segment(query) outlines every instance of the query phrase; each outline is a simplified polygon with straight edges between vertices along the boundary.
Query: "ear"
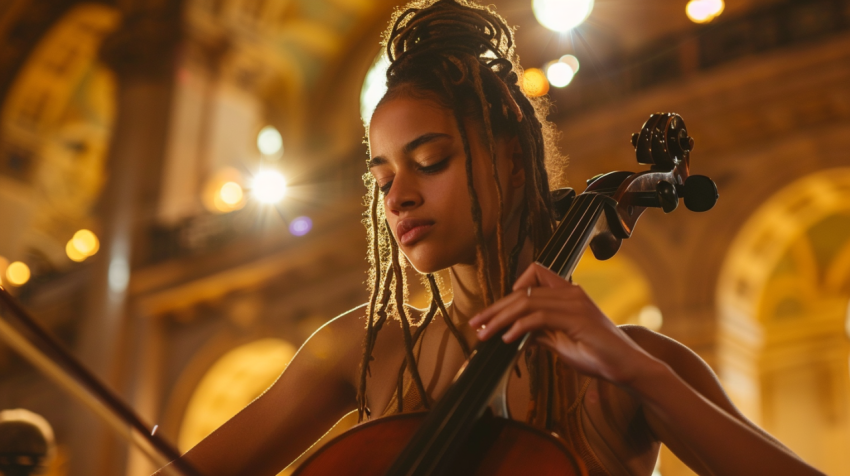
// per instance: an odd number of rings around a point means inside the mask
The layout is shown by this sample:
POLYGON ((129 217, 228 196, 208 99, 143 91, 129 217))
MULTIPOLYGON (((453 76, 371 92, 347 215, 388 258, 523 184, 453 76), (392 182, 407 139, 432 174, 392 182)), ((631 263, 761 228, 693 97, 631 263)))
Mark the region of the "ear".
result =
POLYGON ((524 156, 518 136, 515 136, 507 143, 509 156, 511 159, 511 169, 510 182, 512 187, 516 189, 522 187, 525 183, 526 179, 525 177, 524 156))

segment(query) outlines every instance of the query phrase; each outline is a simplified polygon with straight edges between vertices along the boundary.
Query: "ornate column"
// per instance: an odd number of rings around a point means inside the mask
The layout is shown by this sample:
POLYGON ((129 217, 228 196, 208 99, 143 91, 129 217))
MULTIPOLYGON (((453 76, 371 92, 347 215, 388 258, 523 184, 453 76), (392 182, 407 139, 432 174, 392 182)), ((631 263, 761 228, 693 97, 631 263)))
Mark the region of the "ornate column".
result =
MULTIPOLYGON (((92 266, 85 316, 80 328, 79 353, 87 365, 117 390, 121 390, 126 382, 126 344, 132 337, 128 335, 127 292, 134 260, 133 250, 149 221, 153 207, 150 190, 158 187, 158 173, 165 146, 172 91, 174 52, 180 37, 182 1, 123 1, 124 22, 104 43, 101 52, 102 59, 114 70, 118 80, 116 103, 118 112, 107 164, 108 178, 99 204, 101 250, 92 266)), ((124 463, 126 445, 121 442, 92 415, 85 413, 78 416, 72 439, 71 474, 119 474, 124 463)))

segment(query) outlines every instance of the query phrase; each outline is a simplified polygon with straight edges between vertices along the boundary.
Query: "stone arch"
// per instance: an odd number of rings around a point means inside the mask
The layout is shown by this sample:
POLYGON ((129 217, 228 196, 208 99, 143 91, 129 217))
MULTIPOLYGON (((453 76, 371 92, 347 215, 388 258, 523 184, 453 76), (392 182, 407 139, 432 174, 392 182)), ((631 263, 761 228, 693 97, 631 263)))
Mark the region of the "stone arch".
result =
POLYGON ((271 338, 264 338, 233 348, 217 359, 203 375, 192 393, 182 418, 177 441, 178 447, 185 452, 225 422, 257 397, 277 379, 296 352, 296 348, 288 342, 281 339, 271 338))
POLYGON ((751 217, 740 230, 730 246, 720 274, 717 294, 718 308, 722 322, 752 321, 758 314, 758 305, 762 297, 763 286, 775 266, 794 241, 814 225, 825 218, 836 213, 850 211, 850 167, 825 170, 811 174, 783 188, 756 210, 751 217))
POLYGON ((824 170, 799 178, 766 200, 742 226, 732 241, 721 268, 717 289, 718 331, 718 370, 728 392, 742 410, 806 459, 828 473, 842 473, 850 466, 850 458, 836 448, 850 446, 850 379, 847 359, 850 349, 845 330, 848 300, 850 296, 850 167, 824 170))

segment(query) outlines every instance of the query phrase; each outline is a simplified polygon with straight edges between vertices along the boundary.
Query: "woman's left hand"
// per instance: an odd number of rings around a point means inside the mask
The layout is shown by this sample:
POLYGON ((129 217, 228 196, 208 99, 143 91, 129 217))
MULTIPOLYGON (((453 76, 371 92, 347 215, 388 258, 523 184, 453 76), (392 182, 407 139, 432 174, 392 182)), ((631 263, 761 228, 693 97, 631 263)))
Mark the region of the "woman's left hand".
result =
POLYGON ((537 263, 532 263, 516 281, 512 293, 504 297, 471 319, 469 323, 477 332, 479 340, 485 340, 505 329, 502 339, 506 342, 514 341, 529 332, 533 332, 532 338, 538 343, 556 352, 564 362, 583 373, 602 378, 616 384, 628 385, 648 362, 655 359, 638 346, 606 316, 602 312, 580 287, 565 280, 558 275, 537 263))

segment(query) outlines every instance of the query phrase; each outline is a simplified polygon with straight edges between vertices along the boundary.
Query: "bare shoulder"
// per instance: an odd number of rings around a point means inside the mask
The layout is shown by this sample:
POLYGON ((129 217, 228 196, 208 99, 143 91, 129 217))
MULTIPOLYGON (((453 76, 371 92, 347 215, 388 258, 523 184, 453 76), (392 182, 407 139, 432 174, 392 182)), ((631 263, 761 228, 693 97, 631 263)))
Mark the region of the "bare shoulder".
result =
POLYGON ((309 337, 302 348, 313 347, 322 348, 326 351, 336 354, 350 352, 354 349, 359 349, 362 345, 362 340, 365 330, 365 322, 366 304, 362 304, 333 318, 321 326, 309 337))
POLYGON ((363 304, 343 313, 327 322, 317 329, 302 345, 293 360, 293 364, 316 369, 323 369, 352 384, 353 376, 359 363, 358 357, 361 351, 363 335, 365 330, 364 319, 366 305, 363 304))
POLYGON ((341 314, 328 321, 317 330, 310 338, 311 341, 315 336, 327 334, 333 336, 346 337, 345 341, 350 341, 354 334, 362 334, 365 328, 365 315, 367 307, 366 302, 341 314))

